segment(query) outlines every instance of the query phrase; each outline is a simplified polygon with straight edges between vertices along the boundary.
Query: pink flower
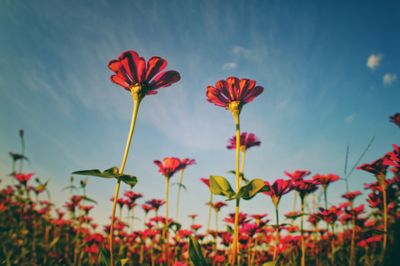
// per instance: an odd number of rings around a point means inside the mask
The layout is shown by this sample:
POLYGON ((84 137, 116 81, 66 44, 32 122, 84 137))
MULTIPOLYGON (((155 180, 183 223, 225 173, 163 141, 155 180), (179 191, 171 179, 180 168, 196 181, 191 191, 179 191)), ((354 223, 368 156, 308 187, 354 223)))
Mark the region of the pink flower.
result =
POLYGON ((34 174, 32 173, 23 174, 25 173, 18 173, 20 174, 15 174, 14 176, 21 184, 26 185, 29 180, 31 179, 34 174))
POLYGON ((200 181, 204 183, 206 186, 210 187, 210 179, 208 178, 200 178, 200 181))
POLYGON ((207 89, 206 95, 209 102, 221 107, 228 109, 232 109, 231 104, 236 105, 240 113, 240 111, 243 105, 248 103, 252 101, 259 95, 263 92, 264 88, 260 86, 256 86, 256 81, 248 79, 239 79, 235 77, 229 77, 225 80, 221 80, 217 81, 215 86, 208 86, 207 89))
POLYGON ((311 174, 311 172, 307 170, 297 170, 291 173, 287 171, 284 172, 285 175, 289 177, 292 181, 296 181, 301 180, 305 177, 311 174))
POLYGON ((289 180, 277 179, 272 185, 267 181, 264 182, 268 190, 267 192, 262 192, 266 195, 270 196, 274 205, 278 206, 280 200, 283 195, 286 194, 292 190, 291 181, 289 180))
MULTIPOLYGON (((260 146, 261 142, 256 136, 254 133, 252 133, 242 132, 240 138, 240 147, 242 151, 244 151, 254 146, 260 146)), ((236 149, 236 136, 234 136, 228 140, 227 150, 228 149, 236 149)))
POLYGON ((175 172, 179 170, 180 170, 181 164, 181 160, 175 157, 165 157, 162 162, 158 160, 154 160, 154 164, 156 164, 159 168, 159 172, 163 175, 168 178, 172 177, 175 172))
POLYGON ((318 181, 322 186, 326 188, 329 184, 336 181, 340 179, 341 178, 337 175, 333 174, 327 174, 323 175, 319 174, 317 174, 313 176, 312 179, 318 181))
POLYGON ((149 59, 146 67, 146 62, 144 58, 139 56, 137 52, 131 50, 123 52, 117 60, 111 60, 108 65, 109 69, 116 74, 111 76, 112 83, 113 82, 123 87, 127 90, 131 90, 139 85, 138 92, 141 98, 142 98, 146 95, 156 94, 158 89, 162 87, 167 87, 179 81, 180 77, 179 73, 175 71, 163 71, 167 66, 168 62, 163 58, 155 56, 149 59))

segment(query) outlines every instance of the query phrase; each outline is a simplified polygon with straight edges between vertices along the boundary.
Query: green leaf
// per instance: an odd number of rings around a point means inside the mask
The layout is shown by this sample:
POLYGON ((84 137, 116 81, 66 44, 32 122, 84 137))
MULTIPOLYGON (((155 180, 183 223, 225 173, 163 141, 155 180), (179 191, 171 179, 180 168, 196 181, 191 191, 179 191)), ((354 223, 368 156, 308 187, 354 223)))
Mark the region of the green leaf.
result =
POLYGON ((127 175, 125 174, 119 177, 121 180, 122 181, 128 185, 132 188, 137 184, 137 177, 131 175, 127 175))
POLYGON ((119 174, 119 172, 118 168, 114 166, 108 169, 103 172, 97 169, 86 170, 78 171, 73 172, 72 174, 79 175, 83 175, 94 176, 104 178, 114 178, 119 179, 123 182, 129 185, 131 188, 136 185, 137 181, 137 177, 133 176, 134 175, 123 174, 119 174))
POLYGON ((110 254, 108 249, 104 248, 100 250, 100 255, 99 253, 100 258, 100 262, 101 264, 99 265, 110 266, 110 254))
POLYGON ((97 200, 96 202, 95 200, 90 198, 86 196, 82 196, 82 200, 83 199, 90 202, 97 204, 97 200))
POLYGON ((210 190, 212 194, 226 196, 224 197, 231 198, 235 195, 235 193, 230 184, 227 180, 227 179, 221 176, 210 176, 210 190))
POLYGON ((189 245, 189 254, 190 258, 194 265, 199 266, 207 266, 209 265, 205 259, 200 246, 196 238, 191 236, 190 238, 189 245))
POLYGON ((53 248, 57 243, 58 242, 60 238, 58 237, 55 238, 51 241, 49 245, 49 249, 53 248))
POLYGON ((179 231, 181 229, 182 225, 179 223, 175 222, 171 222, 170 224, 169 222, 169 228, 173 230, 175 232, 179 231))
POLYGON ((235 196, 245 200, 249 200, 254 197, 257 193, 262 192, 265 186, 264 181, 260 179, 253 179, 247 184, 241 187, 237 196, 235 196))
POLYGON ((177 182, 176 182, 171 185, 176 185, 180 187, 181 188, 182 188, 186 191, 187 190, 186 186, 177 182))
POLYGON ((22 160, 30 161, 29 160, 25 155, 24 155, 16 153, 9 152, 9 155, 12 157, 13 161, 22 160))

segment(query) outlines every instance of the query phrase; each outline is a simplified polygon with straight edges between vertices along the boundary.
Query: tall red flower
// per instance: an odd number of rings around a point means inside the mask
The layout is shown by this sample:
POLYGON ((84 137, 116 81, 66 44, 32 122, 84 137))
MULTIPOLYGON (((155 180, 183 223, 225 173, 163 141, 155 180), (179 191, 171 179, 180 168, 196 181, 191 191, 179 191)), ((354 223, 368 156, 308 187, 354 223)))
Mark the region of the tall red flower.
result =
POLYGON ((361 165, 356 168, 358 170, 363 170, 373 174, 376 176, 382 175, 386 175, 386 170, 387 172, 388 165, 387 165, 383 163, 385 158, 383 157, 376 160, 369 164, 368 163, 364 164, 361 165))
MULTIPOLYGON (((240 136, 240 149, 243 150, 241 151, 246 150, 254 146, 260 146, 261 142, 256 136, 254 133, 252 133, 242 132, 240 136)), ((236 149, 236 136, 234 136, 228 140, 227 150, 228 149, 236 149)))
POLYGON ((225 80, 221 80, 217 81, 215 86, 208 86, 206 92, 207 100, 212 103, 218 106, 223 107, 227 109, 231 109, 233 107, 230 105, 236 105, 240 113, 240 111, 243 105, 248 103, 252 101, 259 95, 263 92, 264 88, 261 86, 256 86, 256 81, 244 78, 239 80, 237 77, 229 77, 225 80))
POLYGON ((137 52, 131 50, 123 52, 116 60, 111 60, 108 65, 109 69, 115 73, 111 78, 112 81, 130 91, 134 88, 137 89, 141 99, 146 95, 156 94, 158 89, 162 87, 167 87, 175 83, 180 80, 180 74, 176 71, 164 71, 168 63, 165 59, 157 56, 151 57, 146 64, 146 60, 142 57, 139 56, 137 52))
POLYGON ((175 157, 165 157, 162 162, 158 160, 154 160, 154 164, 156 164, 159 168, 159 172, 166 177, 170 178, 171 176, 172 178, 173 174, 179 170, 180 170, 181 164, 181 160, 175 157))
POLYGON ((272 185, 267 181, 264 182, 266 187, 269 190, 266 192, 262 192, 266 195, 270 196, 274 205, 278 206, 280 200, 283 195, 286 194, 292 190, 291 181, 289 180, 277 179, 272 185))
POLYGON ((181 160, 181 169, 185 169, 188 166, 196 164, 196 160, 194 159, 185 158, 181 160))
POLYGON ((342 195, 342 197, 352 202, 357 196, 361 195, 361 193, 358 189, 357 191, 349 192, 342 195))
POLYGON ((21 184, 26 185, 29 180, 31 179, 34 174, 32 173, 25 173, 27 174, 21 173, 17 173, 19 174, 15 174, 14 176, 21 184))
POLYGON ((297 181, 305 179, 303 178, 311 174, 312 173, 308 170, 297 170, 291 173, 287 171, 284 171, 284 174, 288 177, 293 181, 297 181))
POLYGON ((330 183, 334 182, 340 179, 341 178, 337 175, 333 174, 327 174, 323 175, 321 174, 317 174, 313 176, 312 179, 317 181, 324 187, 328 187, 330 183))
POLYGON ((395 124, 400 127, 400 113, 395 113, 395 114, 389 117, 390 121, 391 122, 395 124))
POLYGON ((297 181, 292 183, 293 189, 299 192, 301 198, 304 198, 306 195, 311 193, 318 189, 319 182, 315 180, 300 180, 302 181, 297 181))

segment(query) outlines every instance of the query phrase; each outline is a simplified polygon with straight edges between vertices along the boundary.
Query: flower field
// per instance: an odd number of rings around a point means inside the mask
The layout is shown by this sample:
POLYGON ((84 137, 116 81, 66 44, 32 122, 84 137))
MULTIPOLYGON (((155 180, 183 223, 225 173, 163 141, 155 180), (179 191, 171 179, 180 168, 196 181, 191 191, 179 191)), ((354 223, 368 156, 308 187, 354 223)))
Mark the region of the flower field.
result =
MULTIPOLYGON (((136 191, 135 186, 140 179, 124 171, 131 148, 137 140, 133 138, 138 117, 145 98, 154 96, 160 88, 171 87, 181 79, 180 73, 174 70, 166 70, 168 61, 155 55, 147 60, 135 51, 129 50, 109 62, 108 67, 112 73, 111 81, 122 88, 132 99, 132 117, 120 167, 113 166, 103 171, 98 169, 76 170, 69 186, 71 194, 63 206, 55 206, 51 199, 48 183, 26 170, 25 140, 24 131, 20 129, 21 153, 11 153, 10 175, 1 177, 12 185, 1 185, 0 202, 0 264, 5 265, 213 265, 351 265, 397 265, 400 236, 400 147, 395 144, 373 162, 356 164, 355 171, 361 171, 366 175, 375 176, 375 181, 356 188, 349 188, 348 180, 334 173, 321 174, 302 169, 284 173, 284 177, 269 182, 259 178, 249 179, 246 174, 246 153, 250 148, 255 149, 262 144, 256 134, 241 130, 241 111, 249 107, 264 91, 264 87, 252 79, 230 76, 206 87, 205 92, 207 101, 232 115, 232 137, 228 139, 227 149, 235 152, 234 170, 229 172, 235 177, 231 180, 223 176, 212 175, 183 183, 185 170, 195 164, 197 160, 190 158, 167 157, 153 162, 165 182, 165 196, 160 199, 136 191), (88 186, 86 175, 100 183, 105 179, 115 180, 115 194, 110 196, 110 203, 113 207, 108 225, 99 226, 91 216, 92 208, 102 208, 85 192, 88 186), (208 207, 208 224, 195 223, 198 213, 180 215, 181 191, 195 182, 209 189, 209 197, 204 199, 208 207), (241 203, 252 200, 256 195, 272 202, 274 208, 268 211, 264 209, 257 213, 246 213, 241 208, 241 203), (340 181, 346 182, 347 191, 343 191, 340 204, 330 204, 330 184, 340 181), (283 214, 286 219, 280 222, 280 200, 290 193, 294 195, 293 211, 283 214), (170 202, 170 181, 173 176, 178 178, 177 202, 170 202), (186 229, 180 222, 181 215, 189 216, 192 222, 186 229), (234 204, 227 217, 221 217, 220 211, 224 208, 231 208, 228 203, 234 204), (361 204, 355 204, 355 199, 363 194, 367 200, 361 204), (131 190, 120 191, 121 183, 127 184, 131 190), (176 204, 175 216, 169 212, 171 204, 176 204), (317 201, 317 193, 323 196, 317 201)), ((394 126, 400 126, 399 114, 389 117, 394 126)))

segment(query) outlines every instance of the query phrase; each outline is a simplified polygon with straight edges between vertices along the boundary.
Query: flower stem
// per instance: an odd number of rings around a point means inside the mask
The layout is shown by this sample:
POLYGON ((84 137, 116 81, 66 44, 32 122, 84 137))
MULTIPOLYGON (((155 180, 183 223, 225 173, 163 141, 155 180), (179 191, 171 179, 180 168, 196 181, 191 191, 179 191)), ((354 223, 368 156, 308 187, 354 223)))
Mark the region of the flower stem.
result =
POLYGON ((180 201, 180 197, 181 189, 183 178, 183 174, 184 170, 182 168, 180 171, 180 175, 179 179, 178 188, 177 198, 176 207, 176 222, 179 222, 179 213, 180 201))
POLYGON ((301 248, 302 252, 301 261, 301 266, 305 266, 305 248, 304 231, 304 214, 305 196, 301 197, 301 248))
POLYGON ((386 185, 385 180, 383 180, 381 185, 382 189, 383 203, 383 217, 384 229, 383 242, 383 246, 381 258, 381 261, 383 264, 384 260, 386 251, 387 243, 387 196, 386 185))
MULTIPOLYGON (((241 187, 242 177, 240 171, 240 128, 239 111, 235 112, 232 112, 234 118, 236 130, 236 161, 235 166, 236 166, 235 170, 236 174, 236 193, 238 193, 241 187)), ((239 210, 240 200, 238 197, 236 200, 235 212, 234 227, 233 249, 232 252, 232 265, 235 265, 238 258, 238 250, 239 228, 239 210)))
MULTIPOLYGON (((124 153, 120 168, 119 169, 119 174, 123 174, 125 166, 129 151, 132 137, 134 132, 137 116, 140 104, 141 99, 137 94, 132 91, 132 96, 134 104, 131 121, 130 129, 128 135, 124 153)), ((113 204, 111 221, 110 230, 109 240, 110 258, 110 266, 114 266, 114 258, 113 254, 114 242, 114 227, 115 215, 117 203, 118 195, 119 193, 121 181, 119 177, 117 183, 115 187, 114 200, 113 204)))
MULTIPOLYGON (((356 216, 354 212, 352 215, 352 233, 351 238, 350 255, 350 261, 349 265, 351 266, 355 266, 356 265, 355 254, 355 245, 356 227, 356 216)), ((351 208, 352 210, 353 208, 353 203, 352 201, 351 208)))
MULTIPOLYGON (((165 189, 166 197, 166 205, 165 220, 163 232, 162 237, 163 235, 163 240, 165 241, 164 252, 164 257, 166 261, 168 261, 169 247, 168 237, 169 221, 168 222, 169 216, 169 185, 170 177, 168 176, 166 176, 166 185, 165 189)), ((169 265, 169 263, 166 264, 169 265)))
POLYGON ((276 260, 278 247, 280 240, 280 232, 279 221, 279 217, 278 206, 277 205, 273 205, 275 206, 276 220, 276 240, 274 253, 273 257, 273 261, 275 261, 276 260))
POLYGON ((210 192, 209 205, 208 219, 207 226, 207 231, 211 230, 210 229, 211 217, 212 213, 213 201, 213 194, 211 193, 210 192))

